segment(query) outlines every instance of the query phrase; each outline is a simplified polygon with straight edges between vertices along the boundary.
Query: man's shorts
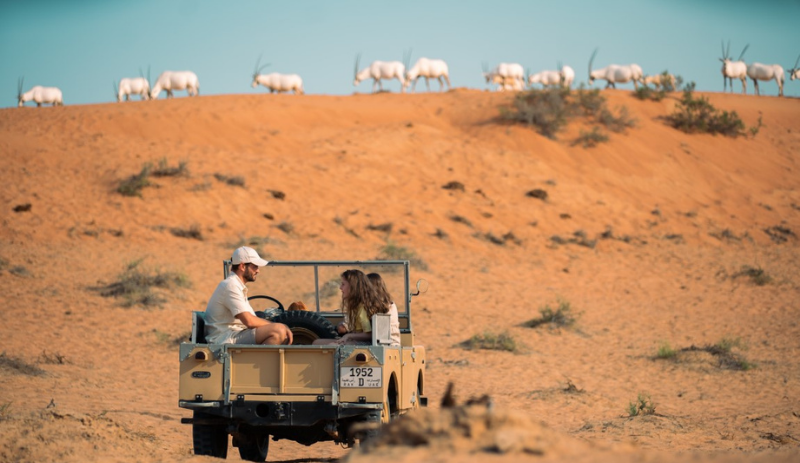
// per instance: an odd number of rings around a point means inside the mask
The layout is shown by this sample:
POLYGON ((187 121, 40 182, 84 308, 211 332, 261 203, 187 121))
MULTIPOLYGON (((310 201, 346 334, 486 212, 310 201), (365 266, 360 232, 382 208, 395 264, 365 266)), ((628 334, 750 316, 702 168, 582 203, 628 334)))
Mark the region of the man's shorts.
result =
POLYGON ((246 329, 237 332, 231 335, 228 342, 236 344, 256 344, 256 329, 246 329))

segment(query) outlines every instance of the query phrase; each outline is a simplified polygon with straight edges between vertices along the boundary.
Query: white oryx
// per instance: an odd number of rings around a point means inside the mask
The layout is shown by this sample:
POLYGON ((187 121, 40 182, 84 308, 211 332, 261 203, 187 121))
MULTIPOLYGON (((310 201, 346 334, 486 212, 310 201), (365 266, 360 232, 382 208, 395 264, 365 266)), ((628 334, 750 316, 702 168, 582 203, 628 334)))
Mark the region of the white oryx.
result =
POLYGON ((118 102, 121 102, 124 96, 125 101, 129 101, 131 95, 139 95, 142 100, 149 99, 150 85, 147 79, 143 77, 139 77, 135 78, 122 78, 119 83, 118 87, 115 88, 116 97, 118 102))
POLYGON ((592 64, 598 49, 595 49, 590 59, 589 66, 589 83, 591 84, 596 80, 607 80, 606 88, 616 88, 616 83, 627 83, 633 81, 634 88, 638 88, 638 83, 642 82, 643 74, 641 67, 637 64, 621 65, 612 64, 600 69, 592 70, 592 64))
POLYGON ((160 74, 152 88, 150 95, 151 99, 157 99, 162 90, 167 91, 167 98, 173 97, 173 91, 180 90, 186 90, 189 96, 195 96, 199 94, 199 82, 195 73, 190 71, 165 71, 160 74))
POLYGON ((790 80, 800 79, 800 68, 798 68, 798 64, 800 64, 800 56, 798 56, 798 57, 795 64, 793 68, 789 69, 786 71, 790 76, 790 80))
POLYGON ((51 104, 54 106, 63 106, 63 99, 62 92, 59 88, 53 87, 34 86, 28 91, 23 93, 22 90, 23 89, 24 79, 20 78, 18 82, 18 107, 23 107, 25 102, 32 101, 36 102, 38 108, 43 104, 51 104))
POLYGON ((490 71, 484 62, 483 67, 483 75, 487 83, 498 84, 498 91, 507 90, 522 90, 525 85, 525 73, 521 64, 515 63, 500 63, 490 71))
POLYGON ((648 75, 643 77, 643 85, 652 85, 658 89, 663 88, 663 89, 672 91, 677 88, 677 80, 675 76, 665 71, 664 73, 655 75, 648 75))
POLYGON ((549 70, 545 70, 528 76, 528 84, 540 84, 544 87, 553 86, 560 86, 562 82, 562 73, 559 71, 549 70))
POLYGON ((743 55, 748 48, 749 44, 744 47, 737 61, 732 61, 729 53, 730 51, 730 40, 726 51, 723 41, 722 46, 722 56, 719 60, 723 62, 721 71, 723 76, 724 86, 724 92, 727 91, 727 85, 729 81, 731 90, 733 92, 733 79, 739 79, 742 83, 742 93, 746 93, 747 66, 742 60, 743 55))
POLYGON ((304 94, 302 78, 296 74, 279 74, 281 73, 259 74, 262 69, 270 65, 269 63, 259 67, 261 57, 260 56, 253 73, 252 87, 255 88, 260 84, 269 89, 271 94, 275 92, 280 93, 292 91, 296 94, 304 94))
POLYGON ((755 62, 747 66, 747 76, 753 80, 756 95, 760 95, 758 80, 766 81, 775 80, 778 86, 779 92, 779 96, 783 96, 783 88, 785 76, 783 67, 777 64, 769 65, 755 62))
POLYGON ((415 91, 415 87, 418 80, 421 76, 425 78, 427 90, 430 91, 429 78, 436 78, 440 84, 440 91, 444 91, 444 81, 446 81, 449 90, 451 86, 448 66, 446 62, 440 59, 429 59, 422 56, 411 68, 406 71, 405 80, 405 85, 406 89, 413 80, 412 91, 415 91))
POLYGON ((575 74, 574 69, 569 66, 562 66, 561 68, 562 84, 565 88, 569 89, 574 82, 575 74))
POLYGON ((383 92, 382 83, 383 79, 389 80, 397 78, 401 84, 401 92, 404 93, 406 85, 405 76, 405 68, 404 64, 398 61, 391 61, 387 62, 381 61, 375 61, 365 68, 359 71, 360 54, 356 57, 354 76, 354 86, 358 86, 360 82, 369 78, 373 78, 373 94, 377 85, 383 92))

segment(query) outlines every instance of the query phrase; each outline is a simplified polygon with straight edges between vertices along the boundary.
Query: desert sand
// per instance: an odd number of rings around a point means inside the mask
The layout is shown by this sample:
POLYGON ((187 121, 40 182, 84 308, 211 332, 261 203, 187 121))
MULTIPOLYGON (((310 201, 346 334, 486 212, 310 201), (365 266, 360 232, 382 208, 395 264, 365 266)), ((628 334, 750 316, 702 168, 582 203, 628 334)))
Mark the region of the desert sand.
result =
MULTIPOLYGON (((800 105, 799 99, 704 93, 718 109, 735 110, 750 128, 763 120, 757 135, 737 138, 680 132, 663 123, 679 95, 657 102, 636 100, 628 89, 602 91, 611 108, 625 106, 638 124, 592 149, 571 144, 581 127, 576 122, 554 141, 525 126, 499 121, 499 108, 512 100, 513 95, 457 88, 447 93, 324 95, 223 95, 129 103, 0 110, 1 194, 0 273, 3 321, 0 337, 0 462, 195 462, 219 460, 192 455, 191 428, 179 422, 191 413, 177 406, 178 344, 189 337, 192 310, 201 310, 221 277, 221 264, 237 244, 254 242, 270 260, 373 259, 389 244, 415 254, 412 279, 426 278, 430 291, 414 301, 414 326, 418 341, 429 349, 425 392, 431 405, 413 418, 429 440, 413 448, 395 435, 364 454, 326 442, 307 447, 287 441, 272 442, 268 462, 372 461, 799 461, 800 457, 800 105), (125 307, 96 289, 111 284, 135 261, 143 268, 184 274, 190 286, 161 292, 162 305, 125 307), (116 192, 122 181, 159 162, 186 168, 183 176, 153 178, 138 198, 116 192), (492 404, 457 410, 474 423, 462 429, 439 402, 451 381, 459 403, 488 394, 492 404), (571 326, 522 326, 559 304, 568 304, 576 319, 571 326), (463 348, 473 336, 503 334, 515 340, 514 351, 463 348), (735 369, 701 348, 725 341, 750 369, 735 369), (642 396, 655 410, 632 417, 628 407, 642 396), (672 359, 656 358, 666 344, 679 353, 672 359), (547 198, 528 194, 539 188, 547 198)), ((227 460, 240 461, 235 448, 227 460)))

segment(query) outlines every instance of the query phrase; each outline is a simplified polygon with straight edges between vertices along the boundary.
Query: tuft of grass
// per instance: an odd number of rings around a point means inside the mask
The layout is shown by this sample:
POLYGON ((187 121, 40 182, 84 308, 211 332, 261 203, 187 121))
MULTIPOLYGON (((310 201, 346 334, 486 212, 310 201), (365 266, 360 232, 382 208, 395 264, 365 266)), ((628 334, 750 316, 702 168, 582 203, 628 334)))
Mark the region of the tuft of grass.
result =
POLYGON ((170 231, 174 236, 179 237, 193 239, 203 241, 202 231, 199 226, 195 224, 187 229, 177 228, 171 228, 170 231))
POLYGON ((151 171, 151 175, 155 177, 167 177, 188 176, 187 162, 183 161, 179 162, 178 166, 173 167, 169 166, 166 158, 162 158, 159 162, 157 167, 151 171))
POLYGON ((42 376, 46 375, 46 371, 17 357, 10 357, 4 351, 0 356, 0 370, 10 370, 11 372, 31 376, 42 376))
POLYGON ((245 187, 245 179, 240 176, 234 176, 230 177, 219 173, 215 173, 214 176, 217 180, 231 186, 245 187))
POLYGON ((61 365, 62 364, 69 363, 66 358, 67 357, 58 353, 48 353, 47 351, 43 351, 40 355, 38 361, 39 363, 50 364, 57 364, 61 365))
POLYGON ((483 334, 474 336, 462 344, 466 348, 472 350, 478 349, 491 350, 496 350, 512 352, 517 352, 518 348, 513 337, 506 332, 496 334, 488 332, 484 332, 483 334))
POLYGON ((749 277, 751 282, 758 286, 763 286, 768 284, 773 281, 772 277, 765 272, 761 267, 753 267, 746 265, 742 267, 741 271, 733 275, 733 278, 737 278, 741 276, 749 277))
POLYGON ((596 125, 592 130, 588 132, 583 130, 580 131, 580 135, 573 141, 572 146, 580 145, 584 148, 589 148, 597 146, 597 144, 608 141, 608 136, 601 131, 596 125))
POLYGON ((659 346, 656 354, 656 358, 659 359, 671 360, 676 358, 678 351, 672 347, 668 342, 664 341, 659 346))
POLYGON ((578 109, 586 116, 595 116, 605 105, 606 100, 604 96, 602 96, 599 89, 586 89, 584 84, 582 84, 576 92, 576 101, 578 109))
POLYGON ((277 228, 283 232, 288 235, 290 235, 295 231, 295 227, 292 223, 285 221, 283 221, 275 225, 275 228, 277 228))
POLYGON ((642 415, 651 415, 655 414, 656 406, 652 401, 649 395, 645 393, 639 393, 635 402, 629 402, 628 409, 628 415, 631 417, 642 415))
POLYGON ((135 196, 142 197, 141 191, 146 187, 151 185, 149 178, 151 174, 152 164, 148 163, 142 167, 142 169, 139 174, 134 175, 120 182, 119 186, 117 188, 117 192, 125 196, 135 196))
POLYGON ((140 259, 129 264, 124 272, 118 276, 118 280, 108 285, 94 289, 99 291, 101 296, 108 297, 121 298, 123 307, 141 306, 146 307, 161 306, 166 300, 161 294, 153 292, 153 288, 164 290, 191 286, 187 277, 183 274, 172 272, 150 272, 140 269, 139 265, 143 261, 140 259))
POLYGON ((672 114, 666 118, 669 125, 686 133, 700 133, 719 134, 735 138, 744 134, 745 125, 736 112, 720 111, 710 104, 706 97, 695 97, 693 93, 695 86, 695 82, 691 82, 685 86, 682 98, 678 101, 672 114))
POLYGON ((618 109, 618 115, 614 115, 608 108, 603 108, 597 113, 596 118, 597 123, 616 133, 623 133, 628 128, 636 127, 636 120, 629 115, 627 108, 623 106, 618 109))
POLYGON ((0 404, 0 421, 6 420, 7 419, 11 416, 10 411, 11 406, 13 402, 6 402, 2 404, 0 404))
POLYGON ((547 305, 539 309, 541 316, 523 323, 523 326, 533 328, 546 324, 548 324, 552 327, 568 327, 573 326, 578 317, 572 312, 571 304, 563 299, 559 300, 558 307, 554 309, 547 305))
POLYGON ((741 354, 733 351, 734 347, 738 350, 747 350, 747 345, 738 338, 723 337, 720 341, 713 345, 707 345, 699 347, 693 345, 687 348, 680 349, 682 352, 691 351, 704 351, 716 357, 718 361, 718 366, 723 369, 746 371, 756 368, 757 364, 749 361, 741 354))
POLYGON ((390 240, 380 249, 380 253, 376 260, 407 260, 413 266, 420 270, 425 271, 429 270, 427 264, 411 250, 405 247, 400 246, 390 240))
POLYGON ((663 89, 654 89, 646 85, 642 85, 637 87, 634 93, 635 97, 641 100, 648 101, 646 100, 655 101, 661 101, 667 96, 667 92, 663 89))

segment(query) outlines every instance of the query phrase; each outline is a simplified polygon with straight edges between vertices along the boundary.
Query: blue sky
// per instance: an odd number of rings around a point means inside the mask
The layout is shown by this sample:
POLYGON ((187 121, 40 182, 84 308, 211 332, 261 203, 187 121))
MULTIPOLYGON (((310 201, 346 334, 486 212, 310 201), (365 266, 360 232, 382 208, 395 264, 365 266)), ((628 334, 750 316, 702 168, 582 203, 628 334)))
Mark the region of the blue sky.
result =
MULTIPOLYGON (((192 70, 199 76, 201 95, 264 93, 265 88, 251 89, 251 73, 260 54, 272 65, 263 71, 301 74, 308 94, 344 95, 371 92, 371 80, 353 87, 354 55, 362 54, 362 67, 374 60, 402 60, 404 50, 412 49, 412 61, 422 56, 447 60, 454 87, 487 88, 481 74, 482 63, 518 62, 531 71, 556 68, 559 61, 576 69, 576 82, 586 81, 588 59, 596 46, 600 48, 594 65, 638 63, 647 75, 667 70, 697 84, 699 91, 722 91, 720 40, 731 41, 731 54, 737 57, 746 44, 751 44, 744 59, 791 67, 800 53, 800 39, 797 34, 800 0, 747 1, 741 0, 636 0, 483 1, 463 0, 423 1, 316 1, 102 0, 0 0, 0 107, 16 106, 17 78, 25 77, 25 90, 36 84, 61 87, 66 105, 114 102, 113 83, 123 77, 137 77, 140 69, 150 67, 152 80, 163 70, 192 70)), ((786 95, 800 96, 800 82, 786 80, 786 95)), ((775 82, 762 83, 762 94, 778 95, 775 82)), ((399 82, 386 83, 384 88, 399 92, 399 82)), ((420 81, 416 91, 426 88, 420 81)))

